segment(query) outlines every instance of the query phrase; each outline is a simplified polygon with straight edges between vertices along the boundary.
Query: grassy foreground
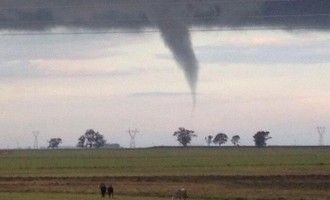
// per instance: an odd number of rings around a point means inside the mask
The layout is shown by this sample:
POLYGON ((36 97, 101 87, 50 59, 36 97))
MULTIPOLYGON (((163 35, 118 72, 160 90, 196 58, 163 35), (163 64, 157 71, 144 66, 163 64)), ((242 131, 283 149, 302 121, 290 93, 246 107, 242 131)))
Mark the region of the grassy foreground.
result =
MULTIPOLYGON (((25 194, 19 193, 0 193, 0 199, 7 200, 79 200, 77 199, 82 200, 108 199, 106 196, 106 198, 102 198, 94 195, 90 195, 82 194, 84 195, 74 194, 68 194, 40 193, 23 193, 25 194)), ((170 197, 155 197, 135 196, 117 196, 113 199, 128 200, 168 200, 172 198, 170 197)), ((214 198, 214 200, 223 200, 228 198, 224 198, 220 197, 221 198, 214 198)), ((197 200, 199 199, 194 199, 197 200)))
MULTIPOLYGON (((63 194, 43 193, 23 193, 25 194, 19 193, 0 193, 0 199, 5 200, 79 200, 88 200, 103 199, 94 195, 90 195, 82 194, 84 195, 74 194, 63 194)), ((132 197, 118 196, 114 199, 127 200, 164 200, 169 198, 165 198, 145 197, 132 197)), ((109 198, 104 198, 107 199, 109 198)))
POLYGON ((0 154, 0 200, 7 200, 40 200, 68 200, 79 199, 84 200, 101 199, 98 189, 99 182, 110 183, 114 185, 116 199, 129 200, 155 200, 170 199, 171 193, 180 187, 184 187, 188 190, 189 198, 197 200, 202 199, 212 199, 216 200, 231 199, 239 199, 243 200, 252 199, 297 199, 302 200, 321 199, 330 199, 330 147, 278 147, 258 148, 250 147, 228 148, 200 148, 159 148, 137 149, 101 150, 15 150, 0 154))

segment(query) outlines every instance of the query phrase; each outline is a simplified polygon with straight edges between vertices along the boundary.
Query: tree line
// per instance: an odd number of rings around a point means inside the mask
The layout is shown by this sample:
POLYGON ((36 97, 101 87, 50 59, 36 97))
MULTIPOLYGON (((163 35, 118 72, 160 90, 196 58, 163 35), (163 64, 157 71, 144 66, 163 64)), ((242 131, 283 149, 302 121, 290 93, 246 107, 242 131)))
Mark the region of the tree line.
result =
MULTIPOLYGON (((107 145, 107 143, 103 135, 96 131, 92 129, 88 129, 85 133, 78 138, 78 142, 76 147, 81 148, 101 148, 107 145)), ((197 137, 193 130, 189 130, 182 127, 180 127, 179 130, 174 132, 173 136, 177 137, 179 144, 185 147, 191 142, 192 138, 197 137)), ((208 146, 209 146, 213 143, 220 146, 226 143, 229 137, 224 133, 219 133, 214 136, 210 135, 205 137, 205 140, 208 146)), ((253 137, 255 144, 255 146, 260 147, 264 147, 268 144, 265 142, 271 138, 268 131, 258 131, 253 137)), ((48 148, 55 149, 59 147, 62 142, 62 138, 51 138, 48 142, 49 145, 48 148)), ((240 135, 233 135, 230 140, 234 146, 239 146, 240 142, 240 135)), ((116 147, 120 147, 118 144, 116 147)))
MULTIPOLYGON (((78 138, 78 142, 76 146, 76 147, 81 148, 99 148, 104 147, 107 143, 103 135, 98 132, 93 130, 94 129, 87 129, 85 133, 78 138)), ((52 138, 48 141, 49 145, 48 148, 50 148, 54 149, 59 147, 60 143, 62 143, 62 139, 60 138, 52 138)), ((117 147, 120 145, 116 146, 117 147)))
MULTIPOLYGON (((191 142, 192 138, 197 137, 193 130, 189 130, 182 127, 180 127, 179 130, 174 132, 173 136, 176 136, 179 143, 180 144, 185 147, 191 142)), ((205 139, 206 142, 209 147, 212 143, 213 143, 220 146, 224 144, 228 141, 228 136, 224 133, 218 133, 213 137, 212 135, 208 135, 205 139)), ((255 146, 260 147, 264 147, 267 145, 266 141, 272 138, 268 135, 271 134, 267 131, 258 131, 253 137, 255 144, 255 146)), ((231 141, 232 142, 234 146, 239 146, 240 141, 240 137, 239 135, 236 135, 232 136, 231 141)))

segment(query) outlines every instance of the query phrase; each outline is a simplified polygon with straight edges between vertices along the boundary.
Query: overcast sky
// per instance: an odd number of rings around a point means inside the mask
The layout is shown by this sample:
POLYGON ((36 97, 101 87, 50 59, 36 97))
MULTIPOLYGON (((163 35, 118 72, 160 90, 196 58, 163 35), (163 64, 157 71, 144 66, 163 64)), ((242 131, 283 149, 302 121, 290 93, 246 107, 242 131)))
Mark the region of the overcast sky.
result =
MULTIPOLYGON (((240 135, 242 145, 253 145, 253 135, 260 130, 269 131, 272 139, 268 141, 268 145, 318 145, 319 139, 316 127, 330 125, 330 67, 330 31, 306 30, 239 30, 216 30, 204 27, 202 31, 193 31, 176 40, 168 41, 167 34, 159 21, 158 27, 162 32, 154 32, 157 28, 148 28, 149 32, 141 31, 130 33, 122 29, 117 33, 97 34, 46 34, 26 35, 23 27, 17 28, 23 30, 7 31, 17 26, 1 29, 6 24, 13 25, 8 19, 14 19, 9 11, 0 18, 0 135, 0 148, 32 147, 34 143, 33 131, 39 131, 39 146, 47 146, 47 142, 50 138, 59 137, 63 140, 62 146, 76 146, 79 137, 88 129, 93 129, 103 134, 109 143, 117 143, 128 148, 130 141, 128 129, 139 129, 136 139, 136 147, 145 147, 163 145, 179 145, 172 133, 180 127, 194 130, 198 137, 192 140, 192 145, 206 145, 204 137, 222 132, 229 136, 240 135), (187 40, 187 48, 181 48, 182 38, 187 40), (188 51, 188 54, 177 54, 178 50, 188 51), (187 69, 187 63, 193 63, 193 69, 187 69), (194 105, 194 90, 196 94, 196 104, 194 105), (182 62, 186 58, 193 61, 182 62)), ((49 30, 53 33, 72 33, 78 30, 87 33, 82 29, 67 29, 62 25, 49 30)), ((330 144, 330 137, 327 132, 324 137, 324 144, 330 144)), ((253 6, 247 8, 248 13, 255 10, 255 0, 253 6)), ((39 13, 33 17, 49 16, 39 13)), ((53 16, 55 20, 58 13, 54 11, 53 16)), ((87 20, 85 15, 76 15, 87 20)), ((175 18, 174 27, 180 18, 175 18)), ((184 25, 183 32, 188 30, 184 25)), ((232 145, 229 140, 226 145, 232 145)))

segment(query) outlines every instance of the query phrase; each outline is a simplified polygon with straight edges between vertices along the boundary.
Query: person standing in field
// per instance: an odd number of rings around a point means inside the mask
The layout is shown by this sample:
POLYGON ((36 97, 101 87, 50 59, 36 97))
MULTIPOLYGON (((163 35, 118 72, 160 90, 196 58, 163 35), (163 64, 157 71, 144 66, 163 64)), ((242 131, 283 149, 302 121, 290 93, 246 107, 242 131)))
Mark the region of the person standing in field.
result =
POLYGON ((101 196, 104 197, 105 197, 106 192, 107 188, 105 184, 103 183, 101 183, 99 187, 100 188, 101 196))
POLYGON ((113 199, 114 194, 114 190, 111 184, 110 184, 107 189, 107 191, 110 199, 111 196, 113 199))

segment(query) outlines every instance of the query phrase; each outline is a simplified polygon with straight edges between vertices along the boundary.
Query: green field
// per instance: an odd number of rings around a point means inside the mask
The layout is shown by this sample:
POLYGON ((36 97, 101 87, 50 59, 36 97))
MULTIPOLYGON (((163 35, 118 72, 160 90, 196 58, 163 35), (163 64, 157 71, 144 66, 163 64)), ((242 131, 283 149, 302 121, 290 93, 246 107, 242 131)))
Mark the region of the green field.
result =
POLYGON ((79 199, 86 200, 99 198, 97 185, 101 182, 112 183, 115 187, 117 199, 129 200, 150 199, 169 199, 171 192, 180 187, 187 187, 191 199, 324 199, 330 199, 330 156, 330 147, 279 147, 257 148, 253 147, 225 148, 197 148, 157 148, 135 149, 101 150, 13 150, 0 154, 0 200, 12 199, 23 200, 36 199, 53 199, 64 200, 79 199))
POLYGON ((257 175, 318 174, 329 173, 330 169, 330 148, 243 148, 164 148, 108 150, 22 150, 12 151, 0 157, 0 176, 147 176, 158 176, 165 175, 169 176, 180 175, 257 175))

